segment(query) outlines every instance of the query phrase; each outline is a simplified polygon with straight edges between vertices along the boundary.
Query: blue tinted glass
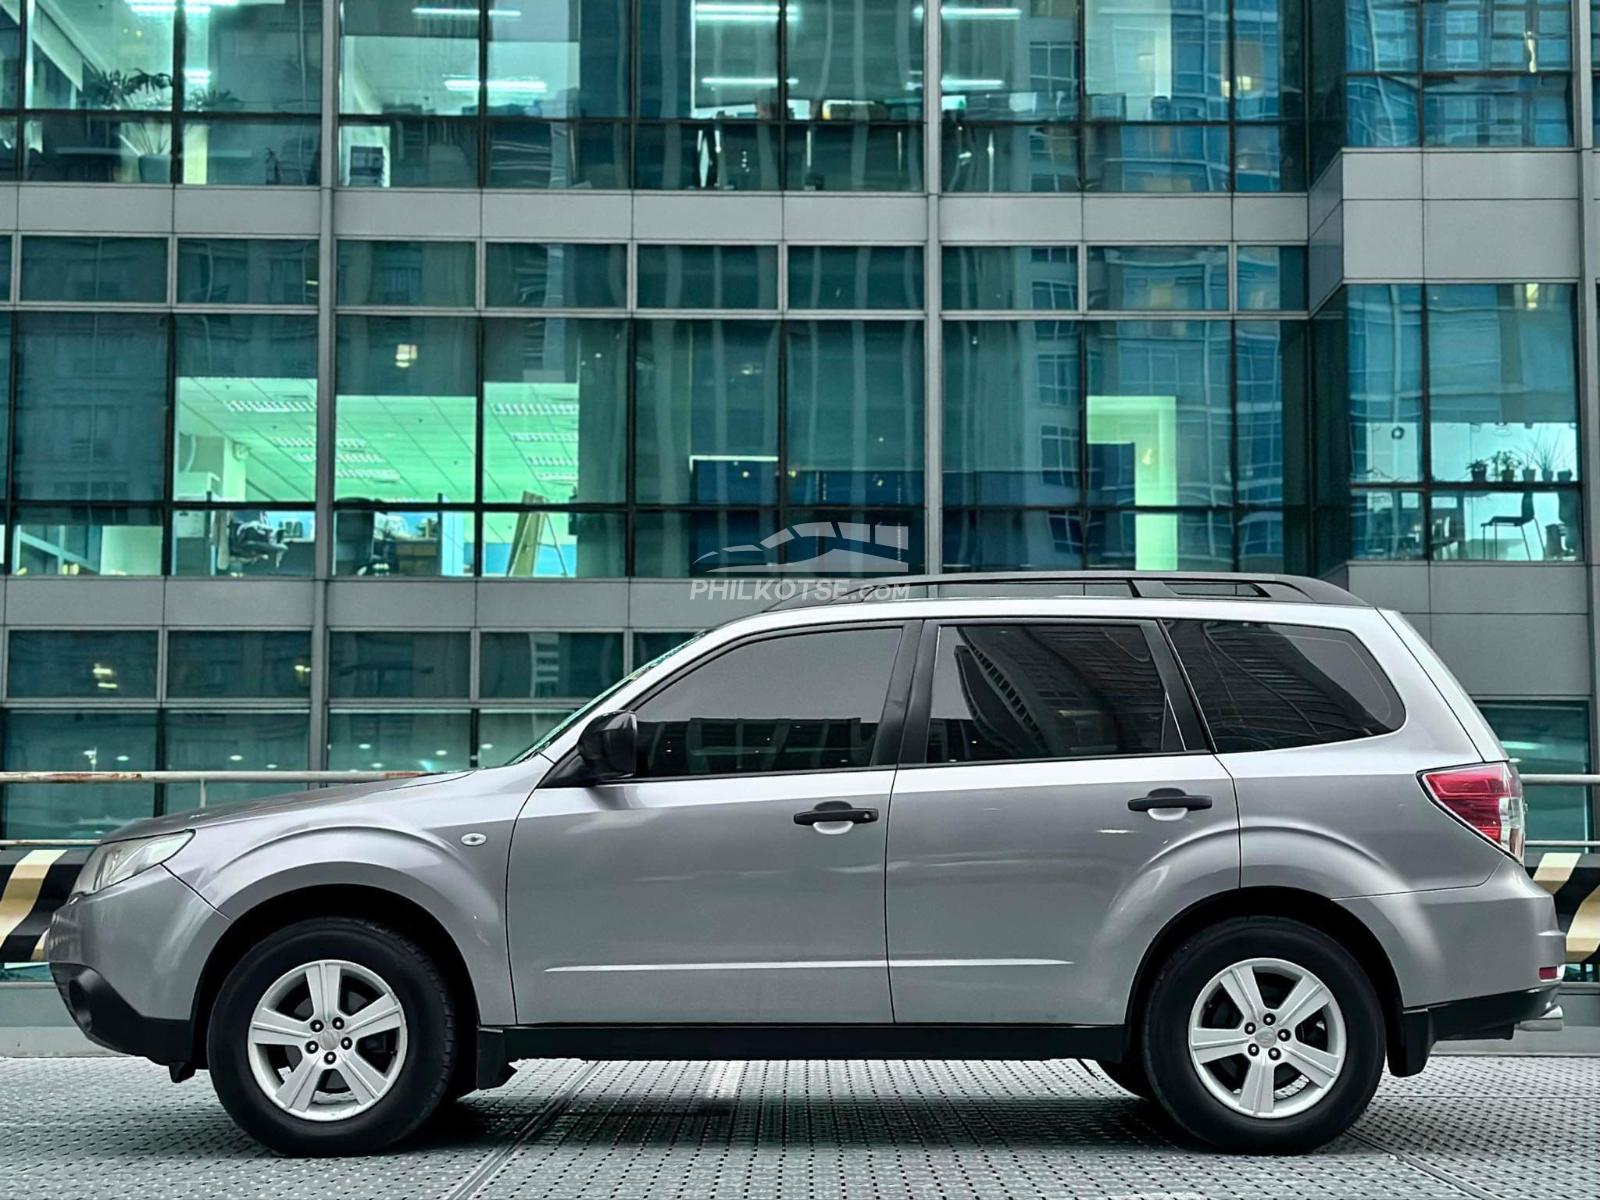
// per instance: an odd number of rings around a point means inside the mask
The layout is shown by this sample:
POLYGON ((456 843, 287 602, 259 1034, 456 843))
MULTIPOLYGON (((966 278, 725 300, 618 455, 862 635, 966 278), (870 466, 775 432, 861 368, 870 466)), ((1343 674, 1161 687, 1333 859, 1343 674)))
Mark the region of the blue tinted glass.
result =
POLYGON ((1572 141, 1568 77, 1563 74, 1428 79, 1425 86, 1423 122, 1427 146, 1568 146, 1572 141))
POLYGON ((945 191, 957 192, 998 192, 1053 193, 1078 191, 1080 187, 1078 126, 1070 125, 969 125, 946 120, 943 133, 943 166, 945 191))
POLYGON ((1550 489, 1525 487, 1514 491, 1435 491, 1429 498, 1434 559, 1522 563, 1546 561, 1577 561, 1582 559, 1582 495, 1577 488, 1550 489))
POLYGON ((1347 103, 1347 137, 1349 145, 1358 147, 1415 146, 1419 139, 1417 85, 1415 80, 1392 77, 1351 77, 1346 81, 1347 103))
POLYGON ((1571 0, 1425 0, 1423 11, 1424 69, 1431 71, 1511 71, 1564 70, 1571 66, 1571 0))
POLYGON ((584 699, 599 692, 622 676, 623 636, 619 633, 542 632, 484 632, 480 639, 480 695, 486 698, 584 699))
POLYGON ((205 120, 192 115, 184 122, 182 183, 193 185, 218 184, 241 186, 314 186, 320 181, 321 133, 315 120, 276 119, 266 120, 215 119, 205 120))
POLYGON ((1228 310, 1228 252, 1225 246, 1105 246, 1088 248, 1087 269, 1088 306, 1091 310, 1178 311, 1228 310))
POLYGON ((627 302, 627 251, 624 245, 586 244, 519 244, 491 243, 485 248, 486 304, 490 307, 574 308, 623 308, 627 302))
POLYGON ((943 566, 952 570, 1078 570, 1084 567, 1083 519, 1076 508, 1063 509, 1001 510, 946 509, 944 516, 943 566))
POLYGON ((1235 326, 1236 409, 1235 420, 1238 502, 1248 504, 1303 503, 1306 491, 1305 471, 1300 453, 1307 426, 1307 363, 1305 323, 1298 321, 1238 321, 1235 326))
POLYGON ((1165 0, 1135 0, 1129 3, 1087 5, 1085 12, 1085 88, 1089 119, 1153 122, 1227 119, 1228 98, 1224 80, 1228 55, 1229 27, 1227 0, 1189 0, 1180 4, 1165 0))
POLYGON ((345 239, 338 242, 338 301, 340 305, 467 307, 474 305, 475 258, 473 244, 465 242, 368 241, 345 239))
POLYGON ((321 106, 322 0, 280 0, 271 4, 186 4, 182 107, 188 112, 318 113, 321 106))
POLYGON ((121 631, 13 630, 10 635, 7 669, 7 696, 15 698, 87 698, 104 699, 153 698, 156 693, 157 636, 154 630, 121 631))
POLYGON ((641 245, 637 250, 638 303, 641 308, 770 309, 777 308, 777 248, 768 246, 677 246, 641 245))
MULTIPOLYGON (((1352 71, 1404 71, 1418 69, 1417 38, 1418 0, 1345 0, 1346 68, 1352 71)), ((1336 0, 1321 0, 1322 3, 1332 3, 1336 0)))
POLYGON ((1232 512, 1149 512, 1115 511, 1089 514, 1084 537, 1090 569, 1231 571, 1235 568, 1232 512))
POLYGON ((921 309, 923 305, 924 248, 920 246, 834 247, 792 246, 789 251, 789 306, 798 309, 921 309))
POLYGON ((195 304, 265 304, 312 305, 316 303, 320 266, 316 241, 230 238, 183 238, 178 243, 177 302, 195 304))
POLYGON ((1239 246, 1237 250, 1237 307, 1241 310, 1304 310, 1307 304, 1306 248, 1302 246, 1239 246))
POLYGON ((1068 246, 945 246, 942 252, 943 304, 947 310, 1073 311, 1078 307, 1077 248, 1068 246))
MULTIPOLYGON (((1583 773, 1591 770, 1588 704, 1581 702, 1527 702, 1481 701, 1478 706, 1523 774, 1548 773, 1552 774, 1583 773)), ((1580 840, 1593 837, 1587 787, 1537 787, 1526 789, 1528 836, 1535 839, 1580 840)))
POLYGON ((1235 190, 1241 192, 1300 191, 1306 187, 1306 163, 1303 125, 1243 125, 1234 127, 1235 190))
MULTIPOLYGON (((154 711, 12 711, 5 713, 4 765, 6 770, 148 770, 156 768, 157 717, 154 711)), ((7 838, 96 838, 132 820, 153 814, 155 785, 98 783, 83 785, 9 785, 4 791, 2 819, 7 838)))
POLYGON ((1348 375, 1352 481, 1363 482, 1411 481, 1421 477, 1422 299, 1420 286, 1363 285, 1348 287, 1348 375))
POLYGON ((1077 2, 1019 6, 987 0, 950 5, 942 13, 943 48, 941 90, 944 108, 972 119, 1006 121, 1021 119, 1070 120, 1076 117, 1079 103, 1080 39, 1077 2))
POLYGON ((158 238, 90 237, 23 237, 20 292, 22 300, 84 302, 164 302, 166 298, 167 242, 158 238))
POLYGON ((1084 190, 1097 192, 1170 193, 1219 192, 1229 190, 1229 132, 1226 126, 1112 125, 1091 125, 1085 128, 1084 163, 1084 190))
POLYGON ((1232 85, 1233 117, 1242 121, 1300 119, 1304 116, 1303 75, 1305 47, 1304 18, 1301 0, 1234 0, 1234 67, 1232 85))
MULTIPOLYGON (((1419 492, 1378 490, 1360 490, 1351 497, 1350 520, 1350 558, 1358 560, 1419 560, 1425 554, 1423 497, 1419 492)), ((1459 530, 1446 522, 1436 531, 1435 540, 1448 558, 1450 541, 1459 537, 1459 530)))

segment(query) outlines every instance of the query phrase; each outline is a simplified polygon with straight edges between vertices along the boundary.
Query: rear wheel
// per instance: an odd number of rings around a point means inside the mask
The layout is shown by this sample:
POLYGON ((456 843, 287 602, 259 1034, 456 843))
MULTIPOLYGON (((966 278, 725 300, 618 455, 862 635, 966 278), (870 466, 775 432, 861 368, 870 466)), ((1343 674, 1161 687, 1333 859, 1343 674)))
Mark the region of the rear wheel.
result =
POLYGON ((1313 1149, 1348 1129, 1367 1107, 1382 1075, 1385 1046, 1384 1022, 1376 991, 1358 962, 1335 941, 1313 928, 1281 918, 1240 918, 1221 923, 1192 937, 1173 954, 1153 984, 1141 1031, 1145 1067, 1155 1099, 1189 1133, 1222 1149, 1260 1153, 1292 1153, 1313 1149))
POLYGON ((455 1074, 457 1053, 456 1019, 448 986, 427 954, 399 933, 372 922, 347 917, 300 921, 253 946, 226 976, 215 1002, 207 1035, 208 1061, 217 1095, 238 1124, 268 1146, 289 1154, 349 1154, 380 1150, 414 1131, 441 1103, 455 1074))

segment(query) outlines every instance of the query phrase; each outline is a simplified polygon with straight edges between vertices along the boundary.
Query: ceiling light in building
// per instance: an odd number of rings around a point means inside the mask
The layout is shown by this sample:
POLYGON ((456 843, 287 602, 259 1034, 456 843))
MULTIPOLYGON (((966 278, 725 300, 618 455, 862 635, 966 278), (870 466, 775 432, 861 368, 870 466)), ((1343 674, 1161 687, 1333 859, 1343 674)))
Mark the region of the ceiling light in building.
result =
MULTIPOLYGON (((519 96, 531 97, 547 95, 549 88, 547 82, 535 77, 522 78, 498 78, 489 80, 487 90, 492 95, 519 96)), ((469 76, 446 76, 444 83, 446 90, 456 93, 475 94, 481 84, 478 78, 469 76)))
MULTIPOLYGON (((456 18, 468 18, 475 19, 480 15, 476 6, 466 7, 458 7, 440 4, 418 4, 412 8, 413 15, 423 17, 456 18)), ((520 18, 522 14, 521 10, 513 9, 501 9, 490 12, 492 18, 520 18)))
POLYGON ((400 343, 396 345, 395 358, 395 366, 400 369, 409 369, 415 362, 419 355, 417 344, 400 343))
POLYGON ((228 760, 231 762, 241 762, 243 759, 243 755, 235 753, 230 755, 228 760))
POLYGON ((723 87, 736 88, 747 88, 776 87, 778 82, 777 77, 733 76, 708 76, 701 78, 699 82, 703 86, 717 88, 723 87))
POLYGON ((940 11, 943 20, 1019 20, 1023 14, 1021 8, 1016 6, 983 7, 975 6, 960 5, 942 7, 940 11))
POLYGON ((575 402, 541 401, 537 402, 497 402, 490 405, 494 415, 504 417, 571 417, 577 415, 579 405, 575 402))
MULTIPOLYGON (((161 17, 173 15, 176 11, 176 0, 130 0, 129 8, 134 14, 144 17, 161 17)), ((232 8, 237 6, 240 0, 185 0, 184 5, 185 14, 189 17, 208 17, 213 8, 232 8)))
MULTIPOLYGON (((780 4, 773 0, 702 0, 695 5, 694 16, 696 23, 705 24, 721 23, 732 24, 776 24, 780 14, 780 4)), ((787 21, 793 25, 798 15, 796 8, 791 6, 787 21)))
POLYGON ((951 77, 942 77, 940 86, 947 91, 988 90, 996 90, 1005 86, 1006 81, 1002 79, 986 79, 951 77))
POLYGON ((316 408, 314 401, 299 398, 279 397, 244 398, 228 397, 221 402, 226 411, 239 414, 272 415, 302 414, 314 412, 316 408))

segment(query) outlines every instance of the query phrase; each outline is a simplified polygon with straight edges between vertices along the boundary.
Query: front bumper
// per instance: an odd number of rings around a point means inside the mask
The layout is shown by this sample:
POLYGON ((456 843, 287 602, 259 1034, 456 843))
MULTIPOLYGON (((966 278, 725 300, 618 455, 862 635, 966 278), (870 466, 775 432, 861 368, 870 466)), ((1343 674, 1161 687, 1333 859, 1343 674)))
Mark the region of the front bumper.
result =
POLYGON ((163 1065, 183 1064, 193 1058, 193 1032, 190 1020, 151 1018, 139 1014, 98 971, 78 964, 51 963, 51 972, 59 993, 78 1028, 92 1041, 108 1049, 145 1058, 163 1065))

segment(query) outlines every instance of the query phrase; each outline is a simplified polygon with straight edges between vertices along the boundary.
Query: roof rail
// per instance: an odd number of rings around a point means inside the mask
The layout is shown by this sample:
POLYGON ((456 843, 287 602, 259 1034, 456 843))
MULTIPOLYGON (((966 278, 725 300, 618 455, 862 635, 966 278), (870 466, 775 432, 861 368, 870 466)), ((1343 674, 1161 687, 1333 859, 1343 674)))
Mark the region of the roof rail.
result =
POLYGON ((955 573, 932 575, 879 577, 825 588, 802 588, 798 594, 771 605, 767 611, 867 601, 991 596, 1013 594, 1039 588, 1055 588, 1058 595, 1120 596, 1149 599, 1220 599, 1280 601, 1366 608, 1369 604, 1344 589, 1323 580, 1303 576, 1245 573, 1086 570, 955 573))

